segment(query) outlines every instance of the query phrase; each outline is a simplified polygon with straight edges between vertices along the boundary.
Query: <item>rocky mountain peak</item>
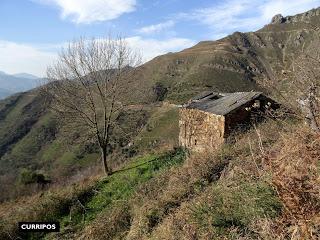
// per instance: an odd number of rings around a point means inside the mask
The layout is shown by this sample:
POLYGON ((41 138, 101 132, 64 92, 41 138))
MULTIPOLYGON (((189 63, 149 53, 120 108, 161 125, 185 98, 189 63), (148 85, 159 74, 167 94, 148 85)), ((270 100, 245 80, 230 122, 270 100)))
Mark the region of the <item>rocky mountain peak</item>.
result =
POLYGON ((285 21, 285 17, 282 16, 284 15, 278 14, 276 15, 272 18, 271 24, 280 24, 284 22, 285 21))
POLYGON ((275 15, 272 19, 271 24, 277 24, 290 23, 301 22, 305 22, 309 21, 312 17, 320 15, 320 6, 319 8, 313 9, 304 13, 293 16, 289 16, 285 17, 283 15, 279 14, 275 15))

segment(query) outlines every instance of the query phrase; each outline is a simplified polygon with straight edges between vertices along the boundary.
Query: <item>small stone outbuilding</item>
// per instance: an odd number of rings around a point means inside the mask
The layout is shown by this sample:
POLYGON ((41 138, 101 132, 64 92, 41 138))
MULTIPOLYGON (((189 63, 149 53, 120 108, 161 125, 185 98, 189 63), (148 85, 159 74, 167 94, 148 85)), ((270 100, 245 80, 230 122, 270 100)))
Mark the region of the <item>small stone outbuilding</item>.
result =
POLYGON ((190 101, 180 109, 180 116, 179 125, 180 129, 179 140, 180 145, 194 151, 202 151, 215 149, 219 148, 234 131, 242 125, 247 126, 253 118, 259 118, 269 110, 278 108, 280 106, 275 101, 267 97, 262 92, 246 92, 226 93, 204 92, 190 101))

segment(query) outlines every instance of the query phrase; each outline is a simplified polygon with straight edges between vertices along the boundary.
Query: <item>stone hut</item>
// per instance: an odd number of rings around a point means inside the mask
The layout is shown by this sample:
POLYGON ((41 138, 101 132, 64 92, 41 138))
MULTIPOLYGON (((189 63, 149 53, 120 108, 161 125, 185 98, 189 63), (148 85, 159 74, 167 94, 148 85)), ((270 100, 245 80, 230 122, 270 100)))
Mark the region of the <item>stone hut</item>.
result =
POLYGON ((205 92, 188 101, 189 103, 180 108, 180 116, 179 125, 180 129, 179 140, 180 145, 194 151, 202 151, 215 149, 219 148, 232 133, 233 132, 242 125, 247 125, 254 118, 261 117, 264 113, 270 109, 275 109, 280 106, 273 100, 267 97, 260 92, 247 92, 225 93, 205 92))

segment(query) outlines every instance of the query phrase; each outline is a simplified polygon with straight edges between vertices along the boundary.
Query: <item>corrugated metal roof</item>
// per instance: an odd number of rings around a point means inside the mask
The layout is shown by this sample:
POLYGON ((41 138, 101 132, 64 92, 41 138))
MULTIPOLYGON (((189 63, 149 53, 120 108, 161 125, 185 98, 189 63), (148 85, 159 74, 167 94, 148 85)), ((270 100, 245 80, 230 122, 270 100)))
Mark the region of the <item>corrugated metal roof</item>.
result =
POLYGON ((192 109, 198 109, 207 112, 213 113, 217 115, 225 115, 250 101, 255 99, 261 95, 262 95, 262 92, 237 92, 235 93, 226 94, 222 94, 220 95, 225 95, 220 98, 215 100, 207 99, 206 98, 201 101, 195 102, 190 103, 187 107, 187 108, 192 109))

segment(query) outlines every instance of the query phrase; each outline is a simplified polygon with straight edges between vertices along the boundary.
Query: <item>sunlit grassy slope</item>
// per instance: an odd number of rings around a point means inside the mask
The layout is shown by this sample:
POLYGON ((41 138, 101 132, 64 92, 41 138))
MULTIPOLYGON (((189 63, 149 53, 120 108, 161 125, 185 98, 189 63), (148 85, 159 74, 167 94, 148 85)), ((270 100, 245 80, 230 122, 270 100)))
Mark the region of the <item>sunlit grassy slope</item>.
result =
MULTIPOLYGON (((297 20, 281 24, 274 24, 268 25, 256 32, 244 33, 237 32, 227 37, 217 41, 204 41, 190 48, 177 53, 171 53, 158 57, 144 64, 138 68, 137 75, 132 84, 137 84, 132 89, 140 88, 138 99, 143 98, 147 109, 142 114, 132 111, 123 118, 128 128, 133 130, 130 140, 117 139, 122 147, 133 143, 135 147, 118 151, 116 161, 123 162, 119 157, 123 152, 130 156, 138 151, 145 151, 159 147, 165 147, 169 148, 177 143, 177 110, 173 109, 156 107, 159 99, 175 104, 184 103, 196 94, 204 90, 211 90, 227 92, 240 91, 262 90, 276 99, 283 101, 283 96, 289 97, 286 102, 295 102, 290 96, 292 95, 287 86, 288 81, 292 80, 289 75, 283 76, 283 70, 291 69, 292 60, 296 58, 309 44, 317 35, 314 28, 319 22, 318 9, 298 16, 297 20), (156 96, 155 87, 161 85, 163 96, 156 96)), ((26 168, 31 171, 47 175, 55 182, 65 182, 62 177, 81 175, 81 172, 99 165, 97 148, 92 145, 80 143, 77 138, 85 138, 86 134, 82 129, 76 129, 68 136, 62 136, 59 125, 48 111, 48 107, 39 91, 35 90, 13 96, 0 102, 0 190, 9 193, 2 200, 23 194, 23 187, 14 191, 20 172, 26 168)), ((123 97, 132 100, 134 93, 130 91, 128 95, 123 97)))
MULTIPOLYGON (((49 221, 55 219, 61 221, 62 230, 59 235, 47 236, 48 239, 54 239, 62 237, 66 238, 70 232, 77 231, 84 228, 89 223, 94 225, 94 220, 110 213, 113 207, 122 202, 127 202, 135 193, 140 185, 148 181, 173 166, 181 164, 185 158, 185 152, 179 148, 174 151, 165 153, 161 153, 134 158, 120 170, 115 172, 113 175, 104 178, 98 181, 92 181, 87 184, 70 187, 64 190, 58 189, 44 193, 35 197, 29 202, 21 209, 19 216, 22 219, 41 219, 44 221, 49 221)), ((15 217, 18 217, 17 212, 9 210, 9 213, 0 211, 3 218, 2 214, 6 214, 6 218, 4 222, 0 222, 1 229, 9 228, 9 231, 15 228, 15 217)), ((31 234, 22 236, 29 239, 38 239, 44 235, 40 234, 31 234)))
POLYGON ((178 140, 178 109, 174 104, 183 103, 196 94, 207 89, 225 92, 263 90, 283 104, 294 103, 296 99, 282 97, 293 96, 286 84, 293 79, 284 73, 291 68, 292 61, 318 36, 314 28, 319 22, 319 9, 300 16, 302 20, 279 24, 268 25, 256 32, 246 33, 235 33, 221 40, 201 42, 192 48, 158 57, 138 68, 139 75, 135 83, 153 97, 146 102, 143 110, 135 111, 135 105, 123 114, 119 121, 132 130, 130 139, 124 140, 120 134, 115 134, 115 139, 121 146, 110 159, 116 169, 124 169, 107 178, 100 178, 99 172, 100 166, 98 149, 91 143, 81 143, 81 139, 86 139, 86 133, 80 129, 74 129, 66 136, 62 131, 63 127, 56 121, 42 97, 36 90, 15 95, 0 102, 0 184, 1 200, 27 195, 37 194, 0 205, 0 239, 19 237, 33 239, 45 238, 50 239, 230 239, 303 239, 320 238, 319 221, 319 137, 305 128, 303 124, 291 119, 269 120, 247 132, 239 133, 232 142, 227 144, 218 152, 192 155, 184 161, 184 153, 177 150, 163 155, 158 151, 174 149, 178 140), (59 220, 62 224, 61 234, 37 235, 22 235, 17 231, 16 222, 21 220, 48 221, 59 220), (40 173, 52 181, 51 185, 21 184, 27 182, 22 176, 32 176, 40 173), (166 94, 162 96, 155 96, 155 86, 161 86, 166 94))
POLYGON ((133 158, 112 176, 92 179, 63 188, 59 188, 0 206, 0 215, 3 220, 0 222, 1 238, 7 233, 27 239, 168 239, 238 239, 269 239, 280 235, 283 240, 287 234, 292 234, 290 229, 297 228, 294 239, 298 239, 310 229, 316 229, 320 206, 318 194, 306 194, 309 190, 315 193, 320 174, 318 160, 313 157, 318 156, 320 143, 316 135, 302 127, 301 123, 288 119, 279 121, 267 120, 250 131, 239 133, 231 144, 226 144, 220 151, 189 155, 186 159, 185 152, 179 149, 164 153, 155 153, 133 158), (60 221, 62 228, 60 233, 44 235, 39 234, 21 235, 15 226, 17 220, 60 221), (300 183, 308 185, 308 189, 297 187, 300 183), (301 226, 305 220, 309 218, 307 226, 301 226))

